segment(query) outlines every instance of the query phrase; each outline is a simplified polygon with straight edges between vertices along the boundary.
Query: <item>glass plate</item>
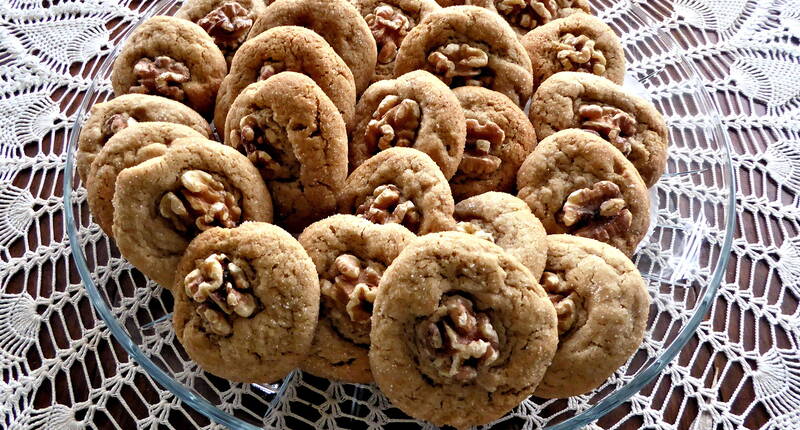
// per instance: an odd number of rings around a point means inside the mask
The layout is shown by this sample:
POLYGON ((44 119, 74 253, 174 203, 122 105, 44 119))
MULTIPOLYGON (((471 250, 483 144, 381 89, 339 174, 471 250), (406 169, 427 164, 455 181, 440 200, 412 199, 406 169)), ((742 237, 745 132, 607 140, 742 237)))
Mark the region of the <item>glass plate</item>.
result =
MULTIPOLYGON (((505 428, 577 428, 598 419, 647 385, 676 355, 693 334, 713 300, 729 256, 735 217, 735 192, 727 136, 722 130, 715 105, 703 88, 691 63, 681 56, 681 49, 669 34, 670 2, 663 0, 638 4, 598 0, 592 2, 596 14, 613 27, 622 39, 628 64, 627 87, 651 100, 664 115, 670 128, 670 155, 667 172, 651 192, 655 202, 652 230, 633 258, 646 280, 653 300, 645 341, 634 356, 600 388, 585 395, 556 400, 528 399, 496 423, 505 428)), ((64 198, 68 232, 73 258, 95 308, 120 344, 154 379, 201 413, 231 428, 305 428, 336 427, 359 428, 429 428, 433 426, 411 419, 392 406, 376 387, 332 382, 295 371, 277 385, 234 384, 201 371, 187 356, 173 334, 170 318, 172 296, 132 268, 121 256, 114 245, 93 221, 86 204, 86 193, 73 167, 78 134, 91 106, 111 98, 110 70, 117 51, 136 24, 151 16, 174 13, 179 1, 142 2, 133 21, 110 23, 112 52, 83 66, 80 72, 94 79, 91 85, 75 98, 69 109, 78 111, 77 121, 65 137, 68 147, 64 186, 64 198)))

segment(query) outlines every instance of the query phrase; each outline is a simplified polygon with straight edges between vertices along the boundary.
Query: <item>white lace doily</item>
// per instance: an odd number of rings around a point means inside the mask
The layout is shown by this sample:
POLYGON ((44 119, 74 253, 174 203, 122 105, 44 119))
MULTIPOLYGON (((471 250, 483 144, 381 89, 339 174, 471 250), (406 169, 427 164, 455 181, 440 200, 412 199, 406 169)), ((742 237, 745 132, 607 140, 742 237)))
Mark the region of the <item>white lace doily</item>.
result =
MULTIPOLYGON (((711 311, 680 355, 650 385, 594 425, 603 428, 638 428, 644 426, 695 430, 748 428, 800 429, 800 355, 797 350, 800 330, 800 108, 800 0, 680 0, 673 2, 641 1, 642 5, 663 9, 669 18, 651 25, 671 33, 685 56, 701 73, 703 83, 721 110, 721 118, 734 146, 733 162, 737 177, 737 224, 730 263, 711 311)), ((0 0, 0 376, 0 428, 149 428, 163 425, 170 428, 213 427, 209 420, 154 383, 138 364, 132 362, 93 311, 72 262, 63 220, 62 185, 65 161, 65 135, 76 120, 75 101, 91 82, 86 71, 114 47, 110 42, 120 29, 138 19, 147 1, 84 0, 0 0)), ((291 425, 293 419, 320 425, 336 426, 323 407, 320 417, 281 416, 276 423, 291 425)), ((313 396, 323 403, 334 395, 324 391, 300 393, 296 387, 284 397, 313 396)), ((651 58, 653 69, 671 64, 677 56, 651 58)), ((222 400, 233 405, 244 401, 234 393, 222 400)), ((698 194, 709 191, 697 185, 698 194)), ((623 0, 619 8, 631 6, 623 0)))

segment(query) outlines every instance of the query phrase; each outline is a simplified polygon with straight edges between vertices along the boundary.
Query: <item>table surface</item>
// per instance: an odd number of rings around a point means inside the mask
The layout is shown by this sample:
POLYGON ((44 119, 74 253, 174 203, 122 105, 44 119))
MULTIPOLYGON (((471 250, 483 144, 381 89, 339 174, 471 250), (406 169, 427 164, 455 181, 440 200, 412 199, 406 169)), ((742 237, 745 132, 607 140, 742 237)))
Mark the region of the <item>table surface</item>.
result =
MULTIPOLYGON (((671 18, 662 25, 675 37, 686 58, 701 72, 703 84, 719 107, 722 123, 733 144, 733 165, 737 178, 737 222, 731 258, 716 301, 696 335, 665 371, 641 392, 593 425, 602 428, 658 427, 702 430, 716 428, 800 428, 800 355, 798 351, 800 280, 800 237, 798 233, 800 172, 800 4, 797 0, 682 0, 669 4, 671 18)), ((141 367, 132 362, 91 308, 71 258, 63 222, 62 185, 65 160, 63 137, 77 119, 71 102, 89 86, 86 68, 112 48, 108 38, 117 26, 138 19, 137 2, 108 0, 74 1, 0 0, 0 374, 0 428, 115 428, 152 427, 165 423, 174 428, 215 426, 151 380, 141 367)))

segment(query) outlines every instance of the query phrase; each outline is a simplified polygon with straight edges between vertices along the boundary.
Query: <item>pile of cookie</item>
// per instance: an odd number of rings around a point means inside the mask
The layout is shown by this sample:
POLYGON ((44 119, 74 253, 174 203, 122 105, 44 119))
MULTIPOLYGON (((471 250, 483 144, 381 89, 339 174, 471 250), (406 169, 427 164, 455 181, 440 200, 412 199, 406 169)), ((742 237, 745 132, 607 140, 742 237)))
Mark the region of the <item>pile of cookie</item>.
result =
POLYGON ((94 219, 135 267, 175 296, 173 327, 186 352, 205 370, 236 382, 275 382, 297 367, 318 376, 355 383, 375 383, 395 405, 413 417, 461 428, 497 420, 530 395, 552 398, 580 395, 599 386, 636 351, 644 336, 650 301, 643 279, 630 259, 649 227, 649 189, 665 171, 668 139, 664 120, 651 104, 620 87, 626 70, 621 42, 611 28, 593 16, 585 0, 478 0, 475 6, 454 6, 447 0, 277 0, 187 0, 174 17, 150 17, 127 39, 113 66, 112 83, 116 98, 94 106, 80 136, 77 165, 94 219))

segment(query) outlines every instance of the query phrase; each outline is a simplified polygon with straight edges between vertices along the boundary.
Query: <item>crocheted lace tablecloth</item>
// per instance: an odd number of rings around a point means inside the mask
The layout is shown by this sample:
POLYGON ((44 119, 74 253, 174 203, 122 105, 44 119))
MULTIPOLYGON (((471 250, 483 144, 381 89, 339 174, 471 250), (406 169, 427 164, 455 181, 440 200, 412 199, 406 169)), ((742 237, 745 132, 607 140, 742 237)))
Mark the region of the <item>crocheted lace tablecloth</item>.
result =
MULTIPOLYGON (((737 191, 737 223, 730 262, 711 311, 680 355, 647 387, 593 425, 600 428, 676 428, 693 430, 747 428, 800 429, 800 310, 800 235, 798 231, 800 183, 800 0, 679 0, 662 4, 668 18, 656 25, 672 34, 685 57, 700 70, 705 87, 719 107, 722 123, 732 142, 737 191)), ((99 57, 113 50, 111 40, 117 29, 137 21, 148 3, 110 0, 0 0, 0 375, 0 428, 52 428, 215 427, 213 423, 151 380, 144 370, 129 358, 92 309, 70 256, 69 242, 63 223, 62 183, 66 158, 64 136, 77 119, 75 102, 92 82, 89 72, 99 57)), ((234 403, 243 401, 234 395, 223 401, 234 403)), ((323 417, 313 425, 332 425, 323 417)), ((310 393, 323 400, 331 393, 310 393)), ((291 415, 279 422, 291 424, 291 415)), ((631 7, 625 0, 618 7, 631 7)))

